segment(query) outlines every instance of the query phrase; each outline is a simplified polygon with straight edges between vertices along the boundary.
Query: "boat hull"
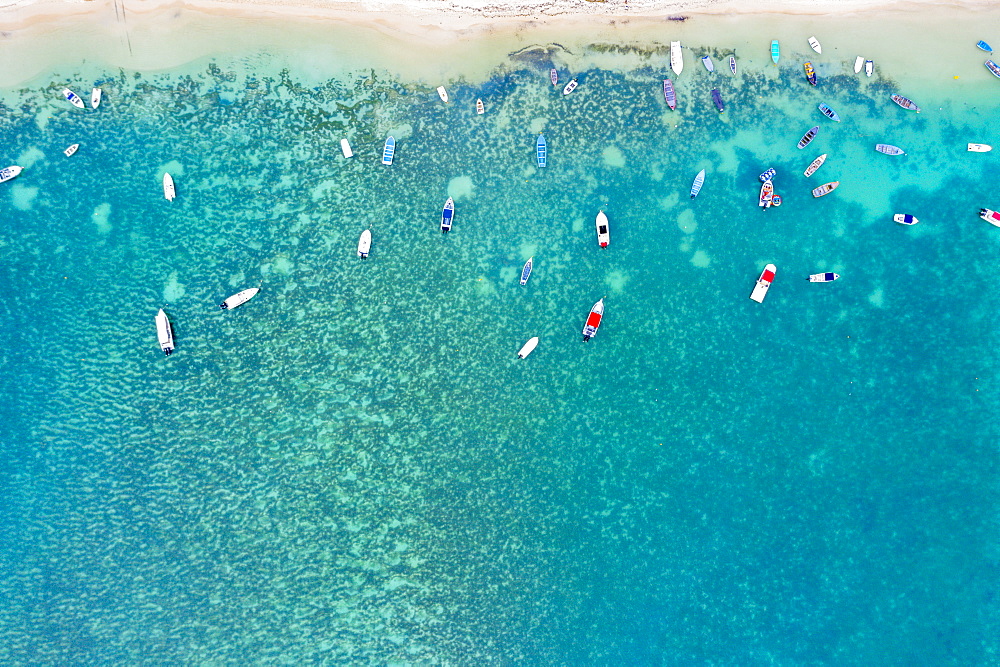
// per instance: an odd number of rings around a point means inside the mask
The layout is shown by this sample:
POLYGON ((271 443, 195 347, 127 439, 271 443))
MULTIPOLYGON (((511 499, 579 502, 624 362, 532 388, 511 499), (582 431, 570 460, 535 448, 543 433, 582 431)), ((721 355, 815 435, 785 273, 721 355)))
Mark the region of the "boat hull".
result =
POLYGON ((81 109, 85 108, 84 102, 81 98, 68 88, 64 88, 61 92, 65 99, 71 103, 74 106, 81 109))
POLYGON ((985 61, 985 65, 990 72, 996 77, 1000 78, 1000 67, 995 62, 991 60, 985 61))
POLYGON ((840 118, 838 114, 830 107, 824 103, 818 105, 818 109, 827 117, 836 122, 840 122, 840 118))
POLYGON ((483 115, 485 112, 485 106, 481 99, 477 99, 476 104, 476 109, 477 115, 483 115))
POLYGON ((550 71, 550 81, 553 86, 556 86, 558 82, 558 73, 557 69, 553 68, 550 71))
POLYGON ((762 303, 773 282, 777 267, 773 264, 767 264, 761 274, 756 283, 750 296, 750 299, 758 303, 762 303))
POLYGON ((65 157, 69 157, 75 154, 79 148, 79 144, 78 143, 68 146, 64 151, 65 157))
POLYGON ((730 56, 729 61, 729 66, 731 71, 733 75, 737 75, 737 65, 736 60, 734 56, 730 56))
POLYGON ((873 73, 873 69, 874 65, 872 60, 865 60, 865 72, 867 77, 871 77, 873 73))
POLYGON ((523 359, 527 357, 537 346, 539 341, 539 337, 532 337, 524 344, 517 354, 519 359, 523 359))

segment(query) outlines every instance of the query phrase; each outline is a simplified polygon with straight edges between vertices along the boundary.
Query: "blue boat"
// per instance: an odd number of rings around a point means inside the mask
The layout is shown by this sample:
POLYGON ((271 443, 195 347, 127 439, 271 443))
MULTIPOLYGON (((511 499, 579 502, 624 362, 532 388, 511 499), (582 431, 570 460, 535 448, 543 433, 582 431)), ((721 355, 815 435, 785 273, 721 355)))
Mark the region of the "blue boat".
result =
POLYGON ((440 225, 442 233, 447 233, 451 229, 454 216, 454 200, 449 196, 442 210, 441 223, 440 225))
POLYGON ((533 256, 524 265, 520 279, 520 285, 523 286, 527 283, 533 268, 533 256))
POLYGON ((758 178, 762 183, 772 179, 776 174, 776 170, 773 168, 769 168, 764 172, 760 174, 758 178))
POLYGON ((987 42, 980 40, 976 46, 980 49, 987 52, 992 53, 993 51, 991 46, 987 42))
POLYGON ((705 177, 705 171, 703 168, 696 176, 693 182, 690 192, 691 199, 696 198, 703 186, 704 181, 705 177))
POLYGON ((777 65, 780 57, 780 48, 778 40, 773 40, 771 44, 771 58, 775 65, 777 65))
POLYGON ((395 141, 393 137, 389 136, 385 142, 382 160, 382 165, 391 165, 394 157, 395 141))
POLYGON ((711 94, 714 102, 720 113, 724 111, 724 104, 721 95, 720 91, 717 89, 712 89, 711 94))
POLYGON ((832 120, 838 122, 841 120, 838 114, 830 107, 826 103, 822 103, 818 105, 819 110, 826 116, 832 120))
POLYGON ((539 135, 536 145, 536 154, 538 167, 541 168, 546 167, 547 159, 547 152, 546 141, 543 135, 539 135))

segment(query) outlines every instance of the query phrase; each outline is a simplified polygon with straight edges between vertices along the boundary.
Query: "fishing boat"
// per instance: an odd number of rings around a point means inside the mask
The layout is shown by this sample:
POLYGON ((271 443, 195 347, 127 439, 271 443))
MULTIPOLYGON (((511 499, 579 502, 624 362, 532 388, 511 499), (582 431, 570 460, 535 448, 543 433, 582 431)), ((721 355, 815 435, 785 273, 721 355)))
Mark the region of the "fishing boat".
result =
POLYGON ((797 144, 798 149, 802 149, 810 143, 814 139, 818 132, 820 126, 815 126, 806 132, 797 144))
POLYGON ((444 86, 440 86, 436 89, 440 98, 444 103, 448 103, 449 97, 447 92, 444 86))
POLYGON ((260 287, 256 287, 243 290, 227 298, 220 306, 220 308, 226 310, 233 309, 242 305, 247 302, 259 293, 260 287))
POLYGON ((839 279, 840 275, 832 272, 824 272, 826 273, 811 274, 808 278, 810 282, 831 282, 839 279))
POLYGON ((546 167, 547 161, 547 147, 544 135, 539 135, 536 144, 536 154, 537 164, 540 169, 546 167))
POLYGON ((823 164, 827 158, 828 154, 822 154, 811 162, 810 164, 804 172, 804 177, 809 177, 819 169, 823 164))
POLYGON ((838 187, 840 183, 839 181, 836 181, 824 184, 812 190, 812 194, 814 198, 818 198, 827 195, 838 187))
POLYGON ((524 359, 536 348, 539 341, 539 339, 537 336, 529 339, 522 347, 517 354, 519 359, 524 359))
POLYGON ((363 259, 367 259, 370 253, 370 249, 372 240, 372 235, 370 229, 366 229, 361 233, 357 248, 357 256, 363 259))
POLYGON ((525 286, 528 281, 532 271, 533 267, 533 256, 523 265, 520 281, 520 285, 525 286))
POLYGON ((567 84, 564 88, 562 93, 564 96, 568 95, 574 91, 578 87, 578 82, 577 78, 572 78, 567 84))
POLYGON ((606 215, 600 210, 596 218, 596 229, 597 239, 600 247, 604 248, 608 247, 610 239, 608 219, 606 215))
POLYGON ((774 64, 777 65, 780 57, 780 48, 778 40, 772 40, 771 45, 771 57, 774 64))
POLYGON ((389 136, 386 140, 384 146, 383 154, 381 162, 384 165, 391 165, 394 157, 395 141, 393 137, 389 136))
POLYGON ((340 144, 343 156, 347 158, 353 157, 353 151, 349 143, 348 139, 344 138, 340 139, 340 144))
POLYGON ((602 320, 604 309, 603 297, 592 308, 589 314, 583 329, 583 341, 587 341, 596 335, 602 320))
POLYGON ((985 65, 992 74, 1000 79, 1000 67, 995 62, 991 60, 985 61, 985 65))
POLYGON ((555 87, 558 83, 558 72, 556 68, 552 68, 549 73, 551 84, 555 87))
POLYGON ((476 103, 476 111, 478 115, 483 115, 485 112, 485 107, 483 101, 479 98, 477 98, 476 103))
POLYGON ((65 157, 69 157, 75 154, 79 148, 79 143, 75 143, 66 148, 64 151, 65 157))
POLYGON ((169 319, 161 307, 155 317, 155 321, 159 346, 167 357, 173 352, 175 348, 172 328, 169 319))
POLYGON ((898 94, 892 94, 890 97, 896 104, 905 109, 915 111, 919 113, 922 110, 917 105, 910 100, 898 94))
POLYGON ((683 61, 683 56, 681 48, 681 41, 671 41, 670 58, 671 70, 674 72, 676 76, 680 76, 684 66, 683 61))
POLYGON ((818 54, 822 54, 822 48, 815 36, 808 37, 808 42, 811 48, 818 54))
POLYGON ((836 122, 840 122, 840 118, 838 114, 830 107, 826 103, 822 103, 818 105, 819 110, 826 116, 832 120, 836 122))
POLYGON ((15 165, 0 169, 0 183, 12 180, 23 171, 22 167, 15 165))
POLYGON ((867 59, 864 66, 865 68, 865 72, 867 77, 871 77, 873 73, 873 62, 871 59, 867 59))
POLYGON ((986 41, 981 40, 975 45, 980 49, 989 53, 992 53, 993 51, 991 47, 986 41))
POLYGON ((720 91, 717 89, 712 89, 711 94, 713 101, 717 108, 720 113, 724 111, 724 104, 721 95, 720 91))
POLYGON ((860 72, 864 64, 865 60, 862 56, 857 56, 855 62, 854 67, 854 71, 856 74, 860 72))
POLYGON ((734 56, 729 56, 729 66, 733 75, 737 75, 737 67, 736 60, 734 56))
POLYGON ((767 180, 761 186, 759 197, 759 205, 764 211, 773 204, 773 192, 774 190, 773 181, 767 180))
POLYGON ((803 64, 804 66, 805 76, 807 80, 811 85, 816 86, 818 82, 814 69, 810 61, 803 64))
POLYGON ((704 181, 705 175, 705 171, 703 168, 696 176, 691 187, 690 195, 692 200, 696 197, 702 188, 704 181))
POLYGON ((761 173, 758 177, 760 182, 765 182, 772 179, 776 174, 776 170, 773 168, 768 168, 765 172, 761 173))
POLYGON ((893 219, 895 222, 906 225, 913 225, 918 223, 920 221, 912 215, 908 214, 894 214, 893 219))
POLYGON ((980 217, 984 220, 995 226, 1000 227, 1000 212, 994 211, 983 207, 979 212, 980 217))
POLYGON ((102 95, 102 91, 99 87, 95 87, 92 89, 91 100, 91 105, 92 109, 97 109, 101 103, 102 95))
POLYGON ((668 107, 672 110, 676 110, 676 94, 672 82, 668 79, 663 79, 663 94, 668 107))
POLYGON ((750 296, 751 299, 759 303, 762 303, 774 279, 777 267, 773 264, 767 264, 758 279, 750 296))
POLYGON ((991 151, 992 147, 990 145, 974 143, 968 143, 968 151, 975 152, 987 152, 991 151))
POLYGON ((176 196, 175 184, 170 174, 165 172, 162 180, 164 197, 169 201, 173 201, 176 196))
POLYGON ((715 66, 709 55, 701 56, 701 61, 705 67, 708 72, 714 72, 715 66))
POLYGON ((72 91, 67 88, 63 88, 61 92, 64 97, 68 101, 76 107, 82 109, 84 108, 84 104, 83 100, 72 91))
POLYGON ((888 155, 901 155, 905 154, 903 150, 897 146, 886 144, 876 144, 875 150, 881 153, 888 155))
POLYGON ((443 234, 451 230, 454 217, 454 201, 450 196, 444 204, 441 216, 440 228, 443 234))

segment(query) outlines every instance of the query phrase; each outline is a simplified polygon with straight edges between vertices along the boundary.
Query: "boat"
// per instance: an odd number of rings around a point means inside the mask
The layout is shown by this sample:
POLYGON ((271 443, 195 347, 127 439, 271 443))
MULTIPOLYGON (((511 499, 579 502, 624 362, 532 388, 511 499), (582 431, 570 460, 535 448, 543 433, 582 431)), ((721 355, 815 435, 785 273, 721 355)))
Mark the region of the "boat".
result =
POLYGON ((737 67, 736 60, 734 56, 730 56, 729 61, 729 66, 731 71, 733 75, 737 75, 737 67))
POLYGON ((812 194, 814 198, 818 198, 827 195, 838 187, 840 183, 839 181, 834 181, 822 185, 812 190, 812 194))
POLYGON ((705 175, 705 171, 703 168, 695 177, 692 185, 690 193, 691 199, 694 199, 698 194, 702 188, 704 181, 705 175))
POLYGON ((672 82, 668 79, 663 79, 663 94, 668 107, 672 110, 676 110, 676 94, 672 82))
POLYGON ((446 233, 451 230, 454 217, 454 201, 450 196, 446 201, 443 207, 440 226, 442 233, 446 233))
POLYGON ((758 279, 750 296, 751 299, 759 303, 762 303, 774 279, 777 267, 773 264, 767 264, 758 279))
POLYGON ((440 98, 443 102, 447 103, 449 100, 448 94, 444 86, 438 86, 436 90, 440 98))
POLYGON ((808 37, 808 42, 811 48, 818 54, 822 54, 822 48, 815 36, 808 37))
POLYGON ((832 272, 826 272, 824 273, 812 274, 808 277, 810 282, 831 282, 839 279, 840 275, 832 272))
POLYGON ((761 186, 759 197, 759 205, 764 211, 773 204, 773 189, 774 191, 773 181, 767 180, 761 186))
POLYGON ((860 72, 864 64, 865 60, 862 56, 857 56, 855 62, 854 67, 854 71, 856 74, 860 72))
POLYGON ((811 62, 805 62, 804 67, 805 75, 807 80, 811 85, 816 86, 818 82, 814 69, 811 62))
POLYGON ((774 64, 777 65, 780 57, 780 48, 778 40, 772 40, 771 45, 771 57, 774 64))
POLYGON ((564 96, 568 95, 574 91, 578 87, 578 82, 577 78, 573 78, 568 82, 564 88, 562 93, 564 96))
POLYGON ((602 320, 604 309, 603 297, 593 306, 589 314, 583 329, 583 341, 587 341, 596 335, 602 320))
POLYGON ((681 48, 681 41, 671 41, 670 59, 671 69, 679 77, 683 69, 683 56, 681 48))
POLYGON ((871 77, 873 73, 873 62, 870 58, 865 61, 865 72, 867 77, 871 77))
POLYGON ((898 94, 892 94, 890 97, 896 104, 905 109, 915 111, 919 113, 922 110, 917 105, 910 100, 898 94))
POLYGON ((895 222, 906 225, 913 225, 918 223, 920 221, 912 215, 908 214, 894 214, 893 219, 895 222))
POLYGON ((975 45, 980 49, 987 52, 992 53, 993 51, 991 47, 987 42, 981 40, 975 45))
POLYGON ((79 143, 75 143, 66 148, 64 151, 65 157, 69 157, 75 154, 79 148, 79 143))
POLYGON ((12 180, 23 171, 22 167, 15 165, 0 169, 0 183, 12 180))
POLYGON ((485 112, 485 107, 483 101, 479 98, 477 98, 476 103, 476 111, 478 115, 483 115, 485 112))
POLYGON ((169 201, 173 201, 176 196, 175 184, 170 174, 165 172, 163 176, 163 189, 164 197, 169 201))
POLYGON ((259 293, 260 287, 256 287, 243 290, 227 298, 219 307, 224 310, 233 309, 242 305, 251 299, 259 293))
POLYGON ((801 138, 797 144, 798 149, 802 149, 810 143, 815 137, 819 130, 819 126, 814 126, 801 138))
POLYGON ((772 179, 776 174, 776 170, 773 168, 769 168, 758 176, 760 182, 765 182, 772 179))
POLYGON ((810 164, 804 172, 804 177, 809 177, 819 169, 823 164, 827 158, 828 154, 822 154, 811 162, 810 164))
POLYGON ((91 100, 91 106, 93 109, 97 109, 101 103, 102 95, 102 91, 99 87, 95 87, 92 89, 91 100))
POLYGON ((782 203, 782 199, 779 195, 775 194, 774 194, 772 198, 772 206, 776 207, 780 207, 782 203))
POLYGON ((78 108, 82 109, 84 108, 84 104, 83 100, 72 91, 67 88, 63 88, 61 92, 65 99, 78 108))
POLYGON ((172 327, 166 314, 161 307, 155 317, 155 321, 158 340, 161 349, 167 357, 175 350, 172 327))
POLYGON ((995 62, 991 60, 985 61, 985 65, 994 76, 1000 78, 1000 67, 995 62))
POLYGON ((531 274, 533 267, 533 256, 523 265, 520 281, 520 285, 523 286, 527 283, 531 274))
POLYGON ((372 235, 370 229, 366 229, 361 233, 357 248, 357 256, 363 259, 367 259, 370 253, 370 249, 372 240, 372 235))
POLYGON ((551 84, 554 86, 558 84, 558 73, 557 69, 553 68, 549 72, 551 84))
POLYGON ((539 135, 536 144, 536 152, 537 164, 540 169, 546 167, 547 161, 547 147, 544 135, 539 135))
POLYGON ((597 239, 600 247, 604 248, 608 247, 610 239, 608 217, 600 210, 596 218, 596 227, 597 239))
POLYGON ((901 155, 905 154, 903 150, 897 146, 886 144, 878 144, 875 146, 875 150, 881 153, 889 155, 901 155))
POLYGON ((384 165, 391 165, 394 157, 395 141, 393 137, 389 136, 386 140, 384 146, 383 154, 381 162, 384 165))
POLYGON ((822 103, 818 105, 819 110, 826 116, 832 120, 836 122, 840 122, 840 118, 838 114, 830 107, 826 103, 822 103))
POLYGON ((708 72, 714 72, 715 66, 709 55, 701 56, 701 61, 705 67, 708 72))
POLYGON ((720 91, 717 89, 712 89, 711 94, 713 101, 717 108, 720 113, 724 111, 724 104, 721 95, 720 91))
POLYGON ((537 336, 529 339, 519 351, 517 355, 519 359, 524 359, 536 348, 539 341, 539 339, 537 336))
POLYGON ((353 157, 353 151, 349 143, 348 139, 342 138, 340 141, 341 149, 344 157, 349 158, 353 157))
POLYGON ((968 143, 968 151, 975 152, 987 152, 991 151, 992 147, 990 145, 974 143, 968 143))
POLYGON ((984 220, 995 226, 1000 227, 1000 212, 994 211, 983 207, 979 212, 980 217, 984 220))

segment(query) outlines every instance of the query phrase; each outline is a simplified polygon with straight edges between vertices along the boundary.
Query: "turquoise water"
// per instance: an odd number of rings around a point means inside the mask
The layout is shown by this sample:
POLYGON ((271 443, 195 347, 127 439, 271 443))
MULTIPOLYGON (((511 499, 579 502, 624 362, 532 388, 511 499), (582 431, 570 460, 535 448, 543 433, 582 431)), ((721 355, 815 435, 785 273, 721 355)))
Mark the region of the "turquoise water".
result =
POLYGON ((770 68, 766 53, 731 78, 718 51, 712 76, 688 52, 674 113, 659 93, 666 69, 575 72, 581 87, 567 98, 548 84, 548 56, 530 51, 509 59, 483 86, 446 80, 452 102, 442 105, 431 86, 373 71, 312 87, 293 70, 274 76, 262 58, 208 65, 190 75, 118 73, 71 85, 82 95, 96 82, 106 91, 100 110, 80 112, 57 98, 70 73, 18 93, 0 117, 6 163, 26 166, 23 175, 3 186, 2 276, 3 512, 0 661, 9 664, 986 664, 998 659, 996 257, 999 231, 976 217, 979 206, 996 207, 996 154, 969 154, 967 141, 995 143, 996 80, 974 100, 940 90, 918 116, 892 105, 893 79, 857 77, 839 63, 816 62, 820 86, 809 88, 796 61, 770 68), (762 213, 756 206, 758 172, 774 166, 782 207, 762 213), (178 351, 162 356, 152 318, 162 306, 172 318, 178 351), (592 342, 579 339, 588 309, 606 296, 605 322, 592 342), (747 298, 766 262, 779 268, 763 305, 747 298), (231 313, 216 307, 225 296, 260 283, 261 295, 231 313), (602 208, 611 220, 611 246, 598 249, 592 221, 602 208), (454 230, 438 232, 440 209, 448 195, 457 201, 454 230), (357 237, 370 226, 375 240, 367 262, 355 257, 357 237), (176 179, 178 200, 164 201, 159 181, 165 169, 176 179), (534 168, 537 133, 548 138, 549 167, 534 168), (397 137, 395 164, 379 165, 384 138, 397 137), (691 180, 704 167, 707 181, 697 201, 687 198, 691 180), (889 158, 872 150, 880 142, 899 144, 909 155, 889 158), (843 275, 833 284, 810 284, 805 277, 823 270, 843 275), (821 152, 831 156, 810 180, 801 171, 821 152), (834 179, 841 188, 815 201, 809 190, 834 179), (540 347, 523 362, 514 353, 535 334, 540 347), (536 267, 527 288, 516 281, 529 255, 536 267), (802 152, 794 144, 814 124, 820 135, 802 152), (815 107, 828 102, 845 120, 833 124, 815 107), (891 222, 896 211, 921 219, 912 229, 891 222), (716 86, 728 105, 719 115, 708 92, 716 86), (342 159, 339 138, 349 137, 357 157, 342 159))

